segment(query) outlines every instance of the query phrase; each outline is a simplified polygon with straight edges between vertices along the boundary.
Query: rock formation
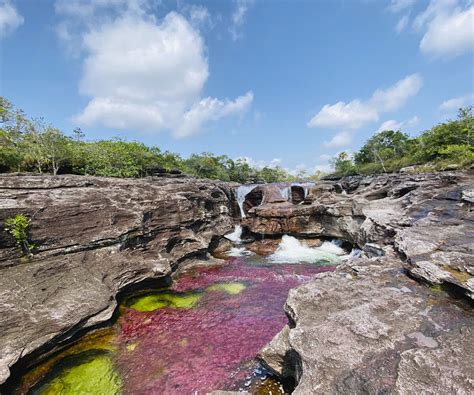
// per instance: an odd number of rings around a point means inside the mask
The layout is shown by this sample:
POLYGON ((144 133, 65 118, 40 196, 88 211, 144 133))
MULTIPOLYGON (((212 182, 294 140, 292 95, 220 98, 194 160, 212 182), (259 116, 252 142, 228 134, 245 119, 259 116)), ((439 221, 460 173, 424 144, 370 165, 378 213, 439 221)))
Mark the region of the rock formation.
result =
POLYGON ((211 242, 232 229, 231 209, 232 191, 230 184, 184 178, 174 179, 153 177, 137 180, 71 176, 12 176, 0 176, 0 222, 21 212, 32 219, 30 235, 37 247, 32 258, 25 258, 13 239, 1 226, 0 237, 0 383, 7 379, 11 365, 34 351, 64 340, 82 329, 109 320, 115 310, 117 293, 129 286, 148 280, 166 279, 180 262, 193 259, 207 259, 206 253, 211 242))
POLYGON ((474 392, 474 352, 473 343, 474 314, 472 307, 474 272, 474 216, 471 197, 474 189, 474 178, 472 173, 447 173, 350 178, 317 184, 303 204, 264 205, 250 209, 244 222, 250 231, 268 235, 287 233, 303 236, 341 237, 359 246, 365 251, 366 257, 348 261, 333 272, 317 275, 314 280, 291 291, 285 307, 290 322, 259 355, 263 363, 279 375, 295 377, 297 384, 295 394, 423 393, 438 394, 469 394, 474 392))
POLYGON ((474 175, 473 171, 352 177, 301 185, 262 185, 242 188, 246 193, 235 191, 237 185, 179 177, 172 179, 164 177, 130 180, 68 176, 0 176, 0 222, 20 212, 32 217, 31 238, 37 246, 33 257, 25 258, 8 233, 0 230, 0 383, 8 377, 10 367, 20 359, 47 351, 50 346, 64 341, 83 329, 108 320, 116 307, 116 298, 120 291, 146 280, 163 281, 178 269, 209 264, 208 250, 214 248, 221 252, 229 247, 218 239, 233 228, 233 217, 242 216, 243 238, 264 238, 255 247, 256 251, 272 252, 276 247, 275 238, 288 234, 318 242, 325 238, 339 238, 361 249, 364 257, 349 260, 331 273, 318 274, 312 281, 291 291, 285 306, 289 324, 260 352, 259 359, 275 373, 296 379, 296 394, 421 393, 444 393, 469 394, 474 392, 473 312, 474 284, 474 175))

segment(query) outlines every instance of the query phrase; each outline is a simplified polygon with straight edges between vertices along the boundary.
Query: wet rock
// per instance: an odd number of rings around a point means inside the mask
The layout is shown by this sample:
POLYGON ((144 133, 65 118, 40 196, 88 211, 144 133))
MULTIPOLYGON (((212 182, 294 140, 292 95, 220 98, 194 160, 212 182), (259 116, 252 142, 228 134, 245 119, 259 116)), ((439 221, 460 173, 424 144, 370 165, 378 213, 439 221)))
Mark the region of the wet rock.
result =
POLYGON ((341 266, 333 273, 318 274, 312 281, 290 292, 285 308, 289 318, 289 325, 281 332, 261 351, 260 356, 268 368, 279 374, 293 370, 297 383, 294 394, 401 393, 411 393, 415 387, 421 393, 472 393, 474 389, 472 378, 473 355, 468 344, 474 317, 468 305, 456 306, 447 294, 427 288, 406 276, 401 263, 396 259, 385 257, 353 261, 341 266))
POLYGON ((439 284, 439 279, 462 289, 469 298, 473 291, 470 281, 474 275, 474 212, 471 199, 474 182, 474 177, 472 172, 455 172, 383 175, 370 177, 349 177, 334 181, 326 180, 316 184, 310 188, 307 205, 294 205, 287 202, 265 203, 250 210, 243 224, 249 231, 259 235, 280 236, 288 233, 302 237, 324 237, 341 238, 361 248, 370 256, 381 255, 385 246, 394 245, 398 251, 413 266, 408 268, 418 278, 432 284, 439 284), (417 264, 420 260, 437 266, 438 276, 432 276, 433 270, 422 270, 417 264), (342 187, 343 193, 338 193, 338 186, 342 187))
POLYGON ((116 306, 115 296, 120 291, 143 281, 154 281, 158 285, 182 262, 200 258, 209 263, 206 253, 211 241, 231 231, 233 227, 230 211, 232 192, 229 184, 185 178, 147 178, 138 180, 72 176, 0 176, 0 222, 21 212, 32 218, 31 239, 38 246, 32 259, 24 259, 9 234, 0 228, 0 384, 9 376, 9 369, 15 362, 37 350, 66 339, 81 329, 109 320, 116 306))

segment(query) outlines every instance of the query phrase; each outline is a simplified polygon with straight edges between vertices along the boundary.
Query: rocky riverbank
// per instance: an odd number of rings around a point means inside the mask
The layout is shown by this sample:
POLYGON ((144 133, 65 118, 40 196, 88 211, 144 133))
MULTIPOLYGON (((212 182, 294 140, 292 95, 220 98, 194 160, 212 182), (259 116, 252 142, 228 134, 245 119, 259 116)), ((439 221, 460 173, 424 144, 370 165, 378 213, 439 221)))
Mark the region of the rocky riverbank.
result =
POLYGON ((25 258, 12 237, 2 229, 0 237, 0 383, 7 379, 12 365, 36 351, 43 351, 72 336, 80 330, 109 320, 117 306, 116 297, 121 290, 144 281, 166 279, 182 263, 209 259, 207 252, 212 241, 230 231, 233 227, 231 215, 232 187, 226 183, 195 180, 191 178, 149 178, 137 180, 71 176, 12 176, 0 176, 0 222, 21 212, 32 219, 30 232, 31 238, 37 247, 32 258, 25 258))
POLYGON ((271 236, 287 233, 305 237, 339 237, 358 245, 365 253, 366 257, 350 261, 338 267, 335 272, 318 275, 314 280, 291 291, 285 307, 290 322, 259 355, 262 362, 279 375, 295 377, 297 384, 294 394, 359 393, 391 393, 468 394, 474 392, 474 359, 473 338, 474 316, 472 308, 474 285, 474 218, 473 205, 474 178, 472 172, 382 176, 361 178, 357 177, 319 183, 311 189, 304 202, 295 206, 288 202, 278 202, 253 207, 248 210, 244 223, 251 232, 271 236))
POLYGON ((273 251, 279 245, 274 239, 286 234, 309 239, 316 246, 323 238, 337 238, 363 250, 362 258, 348 260, 333 272, 318 275, 310 282, 290 291, 285 310, 289 318, 288 325, 260 352, 259 359, 276 374, 294 377, 298 394, 349 393, 473 393, 474 385, 472 338, 474 282, 474 172, 445 172, 345 178, 301 185, 263 185, 245 188, 245 197, 236 193, 236 185, 188 178, 151 178, 131 180, 72 176, 0 176, 0 221, 22 212, 32 219, 31 238, 37 246, 33 257, 26 259, 6 231, 0 232, 0 382, 6 380, 14 363, 44 352, 83 330, 110 319, 117 305, 116 298, 121 291, 145 281, 164 282, 178 269, 188 264, 206 264, 213 262, 208 253, 222 236, 232 229, 239 211, 243 211, 244 238, 264 239, 253 247, 273 251))

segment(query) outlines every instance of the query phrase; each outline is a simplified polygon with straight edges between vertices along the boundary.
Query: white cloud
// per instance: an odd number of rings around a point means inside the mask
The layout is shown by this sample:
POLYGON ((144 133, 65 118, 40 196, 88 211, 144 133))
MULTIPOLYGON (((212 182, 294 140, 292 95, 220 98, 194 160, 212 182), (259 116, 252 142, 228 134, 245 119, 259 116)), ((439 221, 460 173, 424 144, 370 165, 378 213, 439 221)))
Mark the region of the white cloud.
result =
POLYGON ((20 15, 15 7, 8 0, 0 1, 0 38, 4 37, 11 33, 24 23, 24 18, 20 15))
POLYGON ((269 161, 261 160, 256 160, 250 157, 244 156, 235 159, 236 161, 238 160, 246 163, 250 166, 256 168, 261 169, 265 167, 273 168, 280 167, 282 162, 282 158, 273 158, 273 159, 269 161))
POLYGON ((390 87, 384 90, 379 89, 375 91, 370 102, 377 110, 381 112, 397 110, 403 106, 408 99, 416 95, 422 87, 422 78, 417 74, 412 74, 399 81, 390 87))
POLYGON ((189 14, 190 22, 194 25, 199 26, 212 23, 211 16, 207 8, 203 6, 199 5, 190 5, 189 8, 189 14))
MULTIPOLYGON (((422 38, 419 45, 421 52, 427 55, 435 57, 452 57, 473 51, 474 47, 474 2, 471 0, 431 0, 426 8, 416 16, 413 22, 413 28, 422 33, 422 38)), ((413 8, 415 1, 405 0, 393 0, 388 9, 393 12, 406 12, 408 17, 413 8)), ((403 17, 397 22, 396 31, 400 32, 404 29, 408 22, 408 18, 403 17)))
POLYGON ((240 29, 245 22, 249 7, 253 4, 253 0, 234 0, 235 8, 231 16, 231 26, 229 27, 229 31, 233 40, 236 41, 241 37, 240 29))
POLYGON ((356 99, 348 103, 341 101, 331 105, 327 104, 308 122, 308 127, 319 127, 342 128, 349 128, 356 129, 369 122, 378 121, 378 110, 369 104, 356 99))
POLYGON ((404 15, 403 17, 399 19, 395 28, 396 32, 400 34, 406 27, 408 25, 409 21, 409 15, 404 15))
MULTIPOLYGON (((144 0, 91 0, 87 2, 73 0, 69 2, 60 0, 56 4, 56 11, 65 17, 58 29, 60 34, 67 38, 72 34, 79 36, 84 56, 83 74, 79 87, 80 93, 91 98, 85 109, 74 118, 80 124, 149 132, 170 131, 175 138, 184 138, 197 134, 207 122, 215 121, 224 117, 244 113, 254 100, 252 91, 233 100, 228 99, 222 100, 210 97, 202 98, 201 94, 209 75, 205 45, 199 31, 179 13, 171 12, 161 21, 146 12, 148 3, 144 0), (110 11, 100 15, 105 6, 110 11), (91 25, 90 20, 101 21, 91 25)), ((198 18, 204 19, 207 11, 203 8, 190 10, 198 18)))
POLYGON ((249 107, 253 100, 253 92, 248 92, 244 95, 239 97, 233 101, 227 100, 223 101, 209 97, 202 100, 192 106, 192 108, 183 115, 180 125, 173 131, 173 135, 178 138, 182 138, 190 136, 199 132, 204 122, 211 121, 215 121, 226 116, 245 112, 249 107))
POLYGON ((391 0, 391 2, 388 8, 391 12, 397 13, 413 7, 413 5, 418 1, 416 0, 391 0))
POLYGON ((315 173, 319 171, 325 173, 329 173, 333 171, 332 166, 328 163, 324 164, 319 164, 314 167, 313 172, 315 173))
POLYGON ((337 148, 348 146, 352 141, 353 137, 353 133, 345 131, 337 133, 332 139, 328 141, 325 141, 324 144, 326 147, 337 148))
POLYGON ((457 111, 458 109, 468 105, 473 105, 474 103, 474 93, 473 93, 462 96, 450 99, 443 102, 438 108, 442 111, 451 111, 455 110, 457 111))
POLYGON ((418 16, 415 22, 416 26, 426 29, 420 44, 420 49, 423 53, 437 57, 453 57, 464 53, 473 51, 474 47, 474 4, 466 5, 466 8, 459 6, 457 1, 447 0, 432 1, 424 13, 418 16))
POLYGON ((326 161, 330 160, 333 156, 328 154, 323 154, 319 156, 319 159, 322 161, 326 161))
POLYGON ((371 98, 365 101, 358 99, 353 100, 348 103, 341 101, 333 105, 327 104, 316 114, 314 115, 308 123, 308 127, 322 127, 352 129, 358 129, 368 123, 378 121, 380 112, 386 112, 395 110, 403 106, 409 98, 417 94, 422 85, 422 79, 420 75, 416 74, 412 74, 399 81, 387 89, 379 89, 374 92, 371 98))
POLYGON ((398 122, 395 120, 388 120, 382 123, 375 133, 377 133, 388 130, 393 130, 395 131, 404 129, 412 127, 419 123, 419 119, 416 115, 410 119, 405 121, 398 122))

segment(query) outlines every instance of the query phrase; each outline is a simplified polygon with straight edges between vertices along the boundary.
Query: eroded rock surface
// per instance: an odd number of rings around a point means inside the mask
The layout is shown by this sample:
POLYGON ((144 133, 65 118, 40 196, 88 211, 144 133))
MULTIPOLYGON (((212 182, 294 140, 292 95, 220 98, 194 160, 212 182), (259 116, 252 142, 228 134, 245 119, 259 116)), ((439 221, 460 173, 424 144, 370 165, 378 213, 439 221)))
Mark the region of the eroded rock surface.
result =
POLYGON ((474 172, 458 172, 384 175, 371 177, 350 177, 335 181, 323 181, 314 185, 303 203, 280 202, 265 204, 265 188, 263 188, 263 204, 249 210, 242 224, 253 233, 272 236, 286 234, 307 237, 328 237, 341 238, 359 246, 370 256, 383 256, 383 246, 394 245, 398 251, 408 259, 412 275, 431 284, 450 284, 463 290, 469 298, 474 298, 474 214, 471 196, 474 189, 474 172))
POLYGON ((338 394, 383 393, 474 394, 474 316, 472 305, 474 278, 474 217, 471 197, 474 181, 473 172, 397 175, 373 177, 356 177, 323 183, 314 187, 310 192, 311 205, 287 205, 281 212, 274 207, 262 205, 251 210, 245 222, 250 230, 262 233, 287 232, 345 238, 363 248, 367 257, 348 261, 334 272, 318 275, 314 280, 290 292, 285 308, 289 317, 289 324, 259 353, 263 363, 278 374, 297 378, 296 394, 338 394), (294 223, 302 227, 300 233, 294 223))
POLYGON ((474 370, 473 337, 474 316, 471 308, 463 301, 454 302, 445 292, 431 290, 405 275, 402 265, 395 257, 387 257, 355 260, 340 267, 333 273, 320 274, 314 280, 290 292, 285 308, 291 323, 262 351, 260 356, 264 363, 278 374, 296 377, 298 384, 294 394, 336 394, 386 393, 469 394, 474 392, 474 370))
POLYGON ((180 262, 187 260, 205 259, 209 244, 213 239, 230 231, 233 227, 230 215, 232 192, 229 184, 183 178, 177 179, 155 178, 132 180, 71 176, 0 176, 0 222, 19 213, 27 214, 32 220, 31 239, 38 246, 34 255, 30 260, 23 257, 10 235, 0 228, 0 384, 9 376, 9 368, 19 359, 50 343, 65 339, 83 328, 108 320, 116 307, 115 297, 120 290, 145 280, 160 279, 170 275, 180 262))

